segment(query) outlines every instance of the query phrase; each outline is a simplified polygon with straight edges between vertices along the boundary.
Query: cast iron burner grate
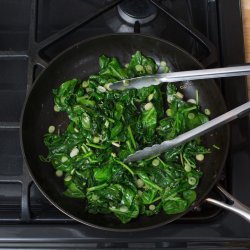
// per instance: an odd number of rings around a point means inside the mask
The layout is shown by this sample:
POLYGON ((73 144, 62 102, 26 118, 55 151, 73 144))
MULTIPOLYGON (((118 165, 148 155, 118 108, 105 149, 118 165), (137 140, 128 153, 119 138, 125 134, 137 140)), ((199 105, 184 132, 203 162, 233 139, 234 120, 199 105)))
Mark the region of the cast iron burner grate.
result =
MULTIPOLYGON (((73 223, 73 220, 65 216, 48 202, 38 190, 32 181, 27 168, 21 156, 19 145, 19 138, 18 131, 21 125, 16 121, 17 113, 12 118, 0 122, 0 133, 2 150, 1 154, 4 158, 5 162, 1 162, 0 171, 0 223, 64 223, 66 222, 73 223), (10 141, 15 150, 12 152, 8 145, 10 141), (6 166, 7 161, 11 166, 6 166)), ((45 17, 39 17, 39 11, 42 3, 37 0, 31 0, 30 17, 29 24, 28 49, 23 51, 17 50, 12 50, 0 51, 0 58, 5 63, 10 64, 10 68, 16 67, 17 71, 21 70, 22 78, 27 83, 26 87, 22 86, 23 95, 19 103, 22 103, 25 95, 32 85, 38 73, 48 65, 47 60, 51 60, 56 53, 64 48, 59 42, 66 41, 64 46, 68 46, 70 38, 74 44, 74 39, 81 40, 87 37, 79 35, 71 39, 70 34, 81 31, 81 27, 87 25, 101 17, 117 11, 116 7, 121 1, 118 0, 110 1, 96 10, 92 11, 88 16, 84 16, 81 20, 75 22, 39 41, 39 36, 41 39, 43 29, 47 30, 45 23, 39 28, 38 20, 45 17), (27 74, 24 73, 27 66, 27 74)), ((146 14, 152 17, 158 10, 160 18, 165 16, 192 38, 192 51, 194 55, 201 50, 198 46, 205 48, 206 53, 202 52, 203 58, 199 58, 206 66, 219 63, 216 54, 215 46, 203 35, 198 31, 178 19, 166 8, 164 4, 160 4, 158 0, 152 0, 154 12, 146 14)), ((179 222, 187 221, 203 223, 217 217, 221 210, 218 208, 204 203, 180 219, 179 222)), ((141 28, 140 23, 135 22, 133 26, 134 31, 140 32, 141 28)), ((211 197, 217 197, 222 198, 215 189, 211 193, 211 197)), ((225 178, 221 184, 226 185, 225 178)), ((164 32, 162 32, 159 36, 164 36, 164 32)))

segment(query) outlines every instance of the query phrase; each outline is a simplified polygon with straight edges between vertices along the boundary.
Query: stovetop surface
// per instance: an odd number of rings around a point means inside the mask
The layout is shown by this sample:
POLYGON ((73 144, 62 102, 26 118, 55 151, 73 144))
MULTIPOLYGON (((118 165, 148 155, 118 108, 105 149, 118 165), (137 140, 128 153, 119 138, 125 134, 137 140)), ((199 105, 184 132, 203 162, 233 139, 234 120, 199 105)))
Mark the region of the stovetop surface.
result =
MULTIPOLYGON (((157 8, 156 16, 150 23, 141 25, 137 23, 133 25, 126 23, 119 15, 115 1, 86 1, 76 0, 69 2, 65 0, 58 1, 14 0, 2 0, 0 4, 0 183, 0 245, 13 246, 14 242, 22 242, 23 246, 27 243, 32 242, 38 246, 40 240, 57 247, 62 243, 69 247, 75 246, 98 247, 122 247, 140 248, 163 247, 183 248, 213 245, 228 247, 247 246, 250 240, 250 225, 238 216, 205 203, 179 220, 163 227, 147 231, 135 233, 116 233, 97 230, 76 222, 61 213, 46 200, 32 181, 22 157, 19 139, 19 122, 22 108, 27 92, 38 74, 49 61, 59 53, 71 45, 84 39, 105 33, 134 32, 145 33, 168 40, 183 48, 208 67, 240 64, 244 62, 241 17, 239 1, 231 0, 185 0, 181 1, 171 0, 161 1, 163 6, 167 7, 168 14, 157 8), (77 23, 86 20, 101 10, 101 14, 77 28, 77 23), (69 33, 70 27, 75 30, 69 33)), ((250 205, 250 184, 249 180, 250 172, 250 159, 249 154, 250 144, 248 118, 243 118, 231 123, 231 142, 229 154, 221 180, 222 185, 236 197, 244 203, 250 205)), ((221 80, 217 82, 224 96, 228 109, 233 108, 247 101, 247 91, 244 77, 221 80)), ((214 189, 210 195, 222 199, 224 198, 214 189)))

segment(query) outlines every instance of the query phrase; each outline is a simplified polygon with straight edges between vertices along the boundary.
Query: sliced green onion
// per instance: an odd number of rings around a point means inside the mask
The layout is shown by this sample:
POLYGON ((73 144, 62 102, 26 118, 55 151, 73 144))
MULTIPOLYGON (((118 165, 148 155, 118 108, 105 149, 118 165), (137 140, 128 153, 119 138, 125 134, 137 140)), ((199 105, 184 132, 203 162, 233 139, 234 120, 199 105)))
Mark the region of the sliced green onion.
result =
POLYGON ((122 208, 121 206, 119 210, 124 213, 128 212, 128 207, 124 206, 122 206, 122 208))
POLYGON ((189 119, 194 119, 195 115, 194 113, 189 113, 188 116, 189 119))
POLYGON ((82 87, 85 88, 87 88, 89 84, 89 82, 87 81, 83 81, 82 83, 82 87))
POLYGON ((136 71, 140 71, 139 72, 144 70, 143 66, 141 65, 136 65, 135 67, 136 71))
POLYGON ((109 121, 107 119, 104 124, 104 125, 107 129, 109 126, 109 121))
POLYGON ((149 103, 154 97, 154 93, 151 93, 148 97, 147 99, 149 103))
POLYGON ((54 105, 54 110, 55 112, 59 112, 60 110, 60 108, 56 105, 54 105))
POLYGON ((206 109, 205 108, 204 113, 209 116, 211 113, 212 112, 208 109, 206 109))
POLYGON ((112 145, 116 147, 120 147, 120 144, 116 142, 112 142, 112 145))
POLYGON ((192 177, 189 177, 188 179, 188 183, 191 185, 195 185, 196 183, 196 178, 192 177))
POLYGON ((55 129, 55 126, 49 126, 48 131, 50 133, 54 133, 55 129))
POLYGON ((67 161, 68 159, 66 156, 62 156, 61 161, 63 163, 67 161))
POLYGON ((112 157, 116 157, 116 153, 112 152, 111 155, 112 157))
POLYGON ((176 92, 175 96, 179 98, 180 99, 182 99, 184 97, 182 93, 178 92, 176 92))
POLYGON ((100 141, 100 137, 96 136, 93 138, 93 142, 98 144, 100 141))
POLYGON ((136 183, 138 187, 138 188, 142 188, 144 185, 144 184, 143 180, 139 179, 138 180, 137 178, 136 183))
POLYGON ((146 112, 147 111, 153 108, 153 104, 151 102, 147 102, 149 103, 145 104, 144 109, 145 107, 146 112))
POLYGON ((72 176, 71 175, 67 175, 64 179, 64 181, 69 182, 72 178, 72 176))
POLYGON ((197 154, 196 156, 196 160, 199 161, 203 161, 204 159, 204 154, 197 154))
POLYGON ((192 99, 188 99, 187 102, 195 104, 197 104, 196 101, 197 100, 192 99))
POLYGON ((146 68, 147 73, 152 74, 153 71, 151 66, 149 65, 147 65, 146 68))
POLYGON ((167 109, 166 112, 167 115, 170 116, 172 115, 172 110, 171 109, 167 109))
POLYGON ((76 156, 77 154, 78 156, 79 150, 76 146, 75 149, 74 147, 70 153, 70 157, 72 158, 76 156))
POLYGON ((106 88, 102 86, 98 86, 97 89, 98 91, 103 93, 106 92, 106 88))
POLYGON ((157 158, 153 160, 152 163, 153 166, 158 166, 160 162, 157 158))
POLYGON ((166 61, 161 61, 160 64, 161 67, 166 67, 167 65, 166 61))
POLYGON ((184 165, 184 169, 186 172, 190 172, 191 170, 191 166, 189 164, 185 163, 184 165))
POLYGON ((62 177, 63 175, 63 171, 59 170, 58 169, 55 173, 57 177, 62 177))
POLYGON ((152 205, 149 205, 149 210, 154 211, 156 207, 154 204, 150 204, 152 205))

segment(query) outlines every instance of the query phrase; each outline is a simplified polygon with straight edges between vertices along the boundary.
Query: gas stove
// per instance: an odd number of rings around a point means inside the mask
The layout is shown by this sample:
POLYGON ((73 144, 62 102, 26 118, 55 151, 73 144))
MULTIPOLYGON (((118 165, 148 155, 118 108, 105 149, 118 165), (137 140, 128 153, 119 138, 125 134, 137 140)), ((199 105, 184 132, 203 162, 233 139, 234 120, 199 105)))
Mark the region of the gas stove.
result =
MULTIPOLYGON (((159 248, 168 247, 174 249, 199 248, 235 249, 250 247, 250 224, 238 216, 211 205, 204 203, 177 221, 162 227, 137 233, 118 233, 98 230, 78 223, 64 215, 46 200, 32 181, 22 157, 19 140, 20 116, 26 94, 37 76, 56 55, 73 44, 87 38, 102 34, 127 32, 148 34, 165 39, 183 48, 200 61, 205 67, 230 66, 244 63, 243 40, 240 4, 240 0, 164 0, 160 1, 104 0, 100 1, 76 0, 72 1, 28 0, 2 0, 0 4, 0 149, 0 247, 19 247, 76 248, 80 247, 91 248, 159 248)), ((245 117, 231 123, 231 140, 229 154, 219 183, 243 203, 250 205, 250 181, 250 155, 249 119, 245 117)), ((222 79, 218 83, 229 110, 247 101, 247 89, 244 77, 222 79)), ((224 200, 226 199, 214 188, 209 196, 224 200)))

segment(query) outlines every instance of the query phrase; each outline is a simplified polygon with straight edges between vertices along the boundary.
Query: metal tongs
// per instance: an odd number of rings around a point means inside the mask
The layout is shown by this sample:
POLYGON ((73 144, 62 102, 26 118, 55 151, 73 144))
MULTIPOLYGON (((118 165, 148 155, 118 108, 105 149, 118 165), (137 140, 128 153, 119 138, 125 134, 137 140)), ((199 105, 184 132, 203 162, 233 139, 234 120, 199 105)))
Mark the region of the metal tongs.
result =
POLYGON ((166 151, 171 148, 175 147, 181 144, 189 141, 199 136, 203 135, 212 130, 228 123, 229 122, 250 112, 250 101, 246 103, 211 120, 206 123, 199 126, 187 132, 182 134, 171 140, 169 140, 165 141, 160 144, 156 144, 150 147, 147 147, 141 150, 137 151, 133 154, 129 155, 124 161, 125 162, 131 162, 140 160, 153 156, 158 155, 166 151))
POLYGON ((158 85, 165 82, 176 82, 190 80, 206 79, 217 78, 227 77, 238 76, 250 75, 250 65, 245 65, 241 66, 227 67, 208 69, 194 70, 174 72, 149 75, 128 79, 116 82, 109 85, 109 88, 113 90, 122 90, 136 88, 134 89, 139 89, 144 87, 148 87, 154 85, 158 85))
MULTIPOLYGON (((161 74, 150 75, 128 79, 113 83, 109 87, 114 90, 121 90, 134 88, 139 89, 144 87, 148 87, 152 85, 158 85, 164 82, 175 82, 187 80, 207 79, 223 77, 250 75, 250 65, 245 65, 243 66, 227 67, 221 68, 207 69, 186 71, 165 73, 161 74)), ((173 147, 175 147, 181 144, 191 140, 208 132, 233 120, 245 114, 250 112, 250 102, 248 102, 224 114, 219 116, 204 124, 198 127, 176 137, 175 139, 162 142, 161 144, 156 144, 150 147, 147 147, 132 154, 127 157, 123 162, 131 162, 141 160, 153 156, 158 155, 173 147)))

